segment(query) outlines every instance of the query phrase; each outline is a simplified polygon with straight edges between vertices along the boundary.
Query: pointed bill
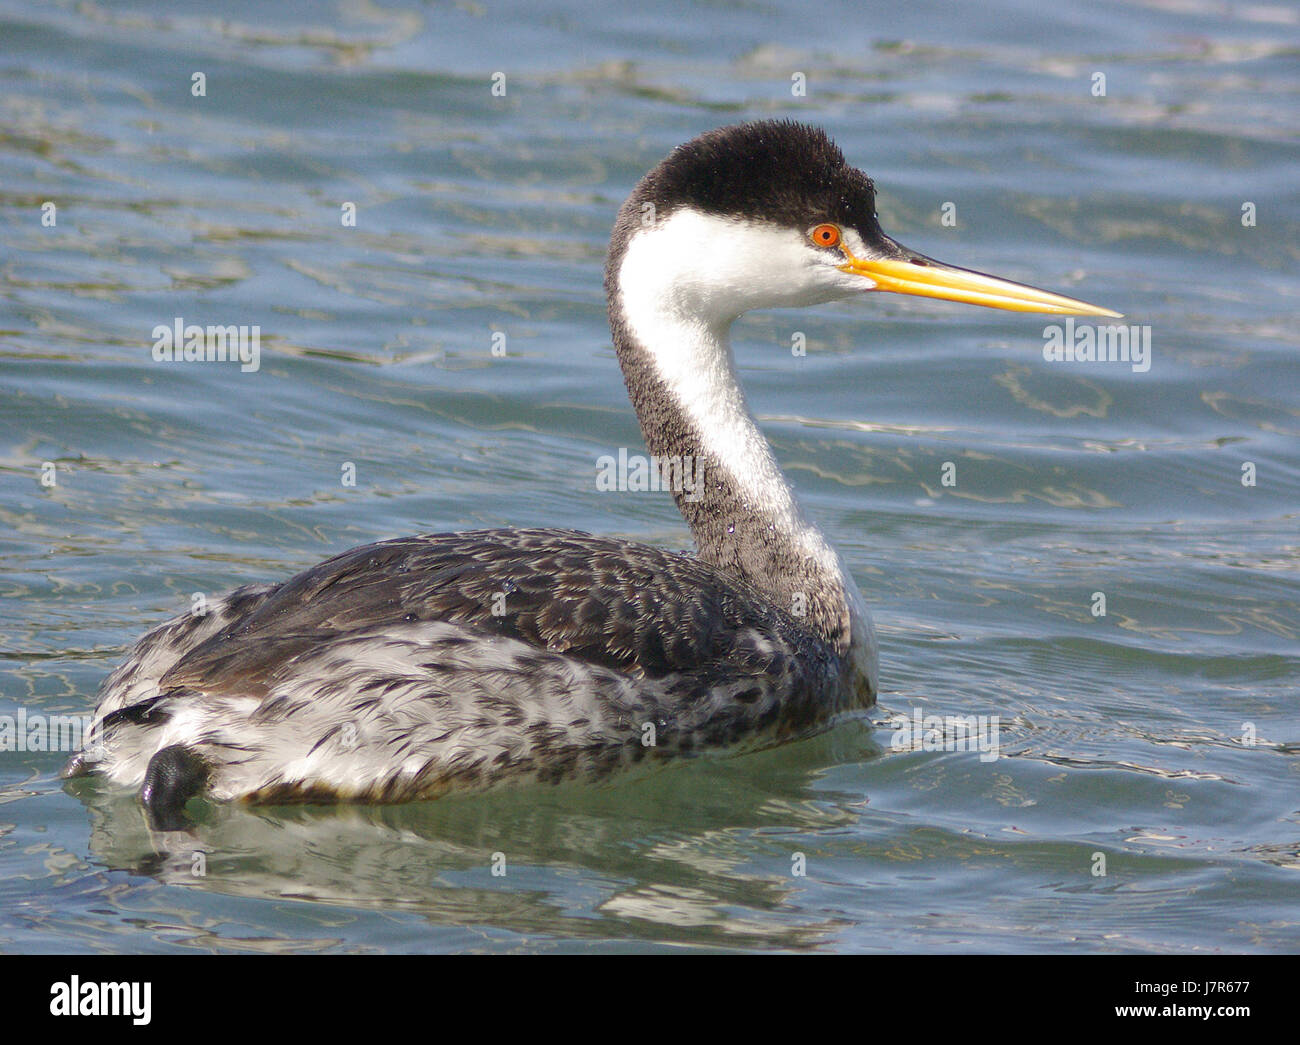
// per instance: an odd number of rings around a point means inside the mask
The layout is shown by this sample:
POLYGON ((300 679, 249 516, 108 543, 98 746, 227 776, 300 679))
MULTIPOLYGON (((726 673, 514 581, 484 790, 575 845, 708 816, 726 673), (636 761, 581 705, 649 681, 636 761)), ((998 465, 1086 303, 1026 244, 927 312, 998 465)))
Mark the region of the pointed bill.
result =
POLYGON ((967 303, 993 308, 1025 312, 1106 316, 1120 318, 1120 313, 1081 301, 971 270, 954 267, 901 248, 906 258, 858 259, 846 250, 849 260, 840 270, 865 277, 874 283, 877 290, 967 303))

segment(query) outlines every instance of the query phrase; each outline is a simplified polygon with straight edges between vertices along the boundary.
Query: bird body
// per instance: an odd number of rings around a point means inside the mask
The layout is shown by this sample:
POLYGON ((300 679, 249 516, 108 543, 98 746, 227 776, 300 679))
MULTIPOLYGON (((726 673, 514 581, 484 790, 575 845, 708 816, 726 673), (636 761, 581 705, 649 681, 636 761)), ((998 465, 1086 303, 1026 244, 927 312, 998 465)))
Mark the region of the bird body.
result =
POLYGON ((843 710, 872 706, 877 692, 877 650, 870 618, 848 569, 820 530, 807 519, 752 416, 737 378, 728 330, 750 308, 810 305, 879 289, 1027 310, 1105 313, 1093 306, 926 259, 885 237, 876 220, 874 186, 819 129, 767 120, 713 131, 675 150, 637 185, 616 219, 604 276, 614 345, 647 447, 658 461, 695 461, 695 482, 671 491, 697 545, 693 556, 569 530, 489 530, 402 538, 352 549, 276 585, 241 587, 199 614, 175 618, 141 637, 100 691, 92 743, 69 763, 65 775, 99 774, 136 788, 157 824, 175 823, 193 794, 266 802, 415 800, 515 780, 592 779, 633 763, 746 742, 773 743, 818 729, 843 710))
POLYGON ((838 657, 762 593, 691 556, 561 529, 479 530, 405 538, 354 548, 276 585, 243 587, 211 605, 203 616, 183 615, 146 634, 105 684, 97 710, 105 770, 113 779, 140 786, 155 755, 175 745, 201 752, 212 797, 266 801, 350 800, 383 801, 425 798, 510 781, 597 777, 624 765, 768 734, 775 740, 804 732, 847 703, 838 657))

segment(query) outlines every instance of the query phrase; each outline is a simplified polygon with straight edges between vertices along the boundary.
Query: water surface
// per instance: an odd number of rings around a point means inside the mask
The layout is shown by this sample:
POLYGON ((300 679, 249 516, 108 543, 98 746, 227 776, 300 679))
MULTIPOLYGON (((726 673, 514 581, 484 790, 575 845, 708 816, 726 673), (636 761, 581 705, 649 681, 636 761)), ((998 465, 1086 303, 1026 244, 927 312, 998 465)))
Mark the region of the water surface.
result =
POLYGON ((871 605, 881 638, 881 706, 806 742, 742 757, 700 760, 601 787, 534 789, 397 808, 209 809, 194 835, 151 836, 131 795, 58 782, 64 752, 0 752, 0 948, 10 951, 398 951, 736 948, 847 951, 1278 951, 1300 946, 1300 541, 1300 335, 1296 331, 1300 17, 1293 6, 1178 3, 828 5, 814 16, 793 5, 496 4, 265 5, 0 3, 0 715, 86 713, 104 676, 143 629, 237 584, 280 578, 353 545, 412 532, 555 524, 685 549, 689 537, 667 496, 596 491, 596 458, 642 445, 609 342, 600 275, 612 217, 637 178, 677 143, 718 124, 777 115, 823 125, 877 182, 884 228, 926 254, 1105 304, 1152 331, 1151 368, 1044 361, 1042 318, 894 297, 744 317, 734 336, 749 398, 807 508, 841 551, 871 605), (154 362, 151 330, 174 321, 261 326, 260 369, 154 362), (998 716, 1000 752, 900 750, 895 719, 919 714, 998 716))

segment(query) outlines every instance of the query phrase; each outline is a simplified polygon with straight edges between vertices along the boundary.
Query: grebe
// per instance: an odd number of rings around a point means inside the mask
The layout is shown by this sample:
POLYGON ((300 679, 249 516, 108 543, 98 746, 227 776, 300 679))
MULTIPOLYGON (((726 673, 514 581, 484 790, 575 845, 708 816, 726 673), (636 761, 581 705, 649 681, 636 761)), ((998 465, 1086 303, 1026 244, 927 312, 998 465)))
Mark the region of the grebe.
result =
POLYGON ((933 261, 890 240, 878 226, 873 185, 820 130, 790 122, 765 121, 714 130, 678 148, 641 180, 618 214, 604 276, 614 345, 647 447, 660 463, 692 461, 701 482, 672 490, 698 548, 698 556, 558 529, 488 530, 393 539, 347 551, 278 584, 242 586, 198 615, 179 616, 142 636, 100 690, 91 742, 63 770, 67 778, 93 772, 136 788, 156 827, 184 824, 183 806, 194 795, 262 802, 414 800, 514 779, 593 778, 639 760, 751 740, 767 744, 809 732, 842 710, 872 706, 877 690, 877 650, 871 622, 851 575, 822 533, 804 516, 738 385, 728 333, 733 320, 749 309, 811 305, 881 290, 1036 312, 1118 315, 1082 302, 933 261))

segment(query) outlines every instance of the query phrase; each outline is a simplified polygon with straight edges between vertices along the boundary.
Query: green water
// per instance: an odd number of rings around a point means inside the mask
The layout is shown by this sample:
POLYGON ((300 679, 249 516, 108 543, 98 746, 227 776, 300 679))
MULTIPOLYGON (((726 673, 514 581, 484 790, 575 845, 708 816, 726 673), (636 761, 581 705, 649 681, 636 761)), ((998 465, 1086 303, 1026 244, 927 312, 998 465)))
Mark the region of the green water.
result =
POLYGON ((83 714, 127 643, 201 594, 282 577, 352 545, 412 532, 553 524, 682 548, 689 538, 666 495, 598 492, 596 458, 641 444, 609 342, 600 277, 612 217, 636 179, 674 145, 709 127, 782 115, 824 126, 877 183, 884 228, 923 253, 1107 305, 1151 332, 1151 367, 1044 361, 1044 318, 894 297, 744 317, 734 336, 750 402, 806 505, 855 573, 881 633, 881 706, 809 741, 758 754, 675 764, 649 777, 389 808, 207 809, 195 833, 151 837, 132 795, 57 780, 66 752, 0 751, 0 949, 8 951, 391 951, 712 948, 854 951, 1274 951, 1300 948, 1300 362, 1297 303, 1300 14, 1293 5, 1039 5, 834 4, 819 11, 735 2, 644 11, 632 4, 303 5, 25 4, 0 1, 0 716, 83 714), (152 330, 174 321, 261 326, 260 369, 154 362, 152 330), (998 716, 999 752, 900 749, 894 721, 919 714, 998 716))

